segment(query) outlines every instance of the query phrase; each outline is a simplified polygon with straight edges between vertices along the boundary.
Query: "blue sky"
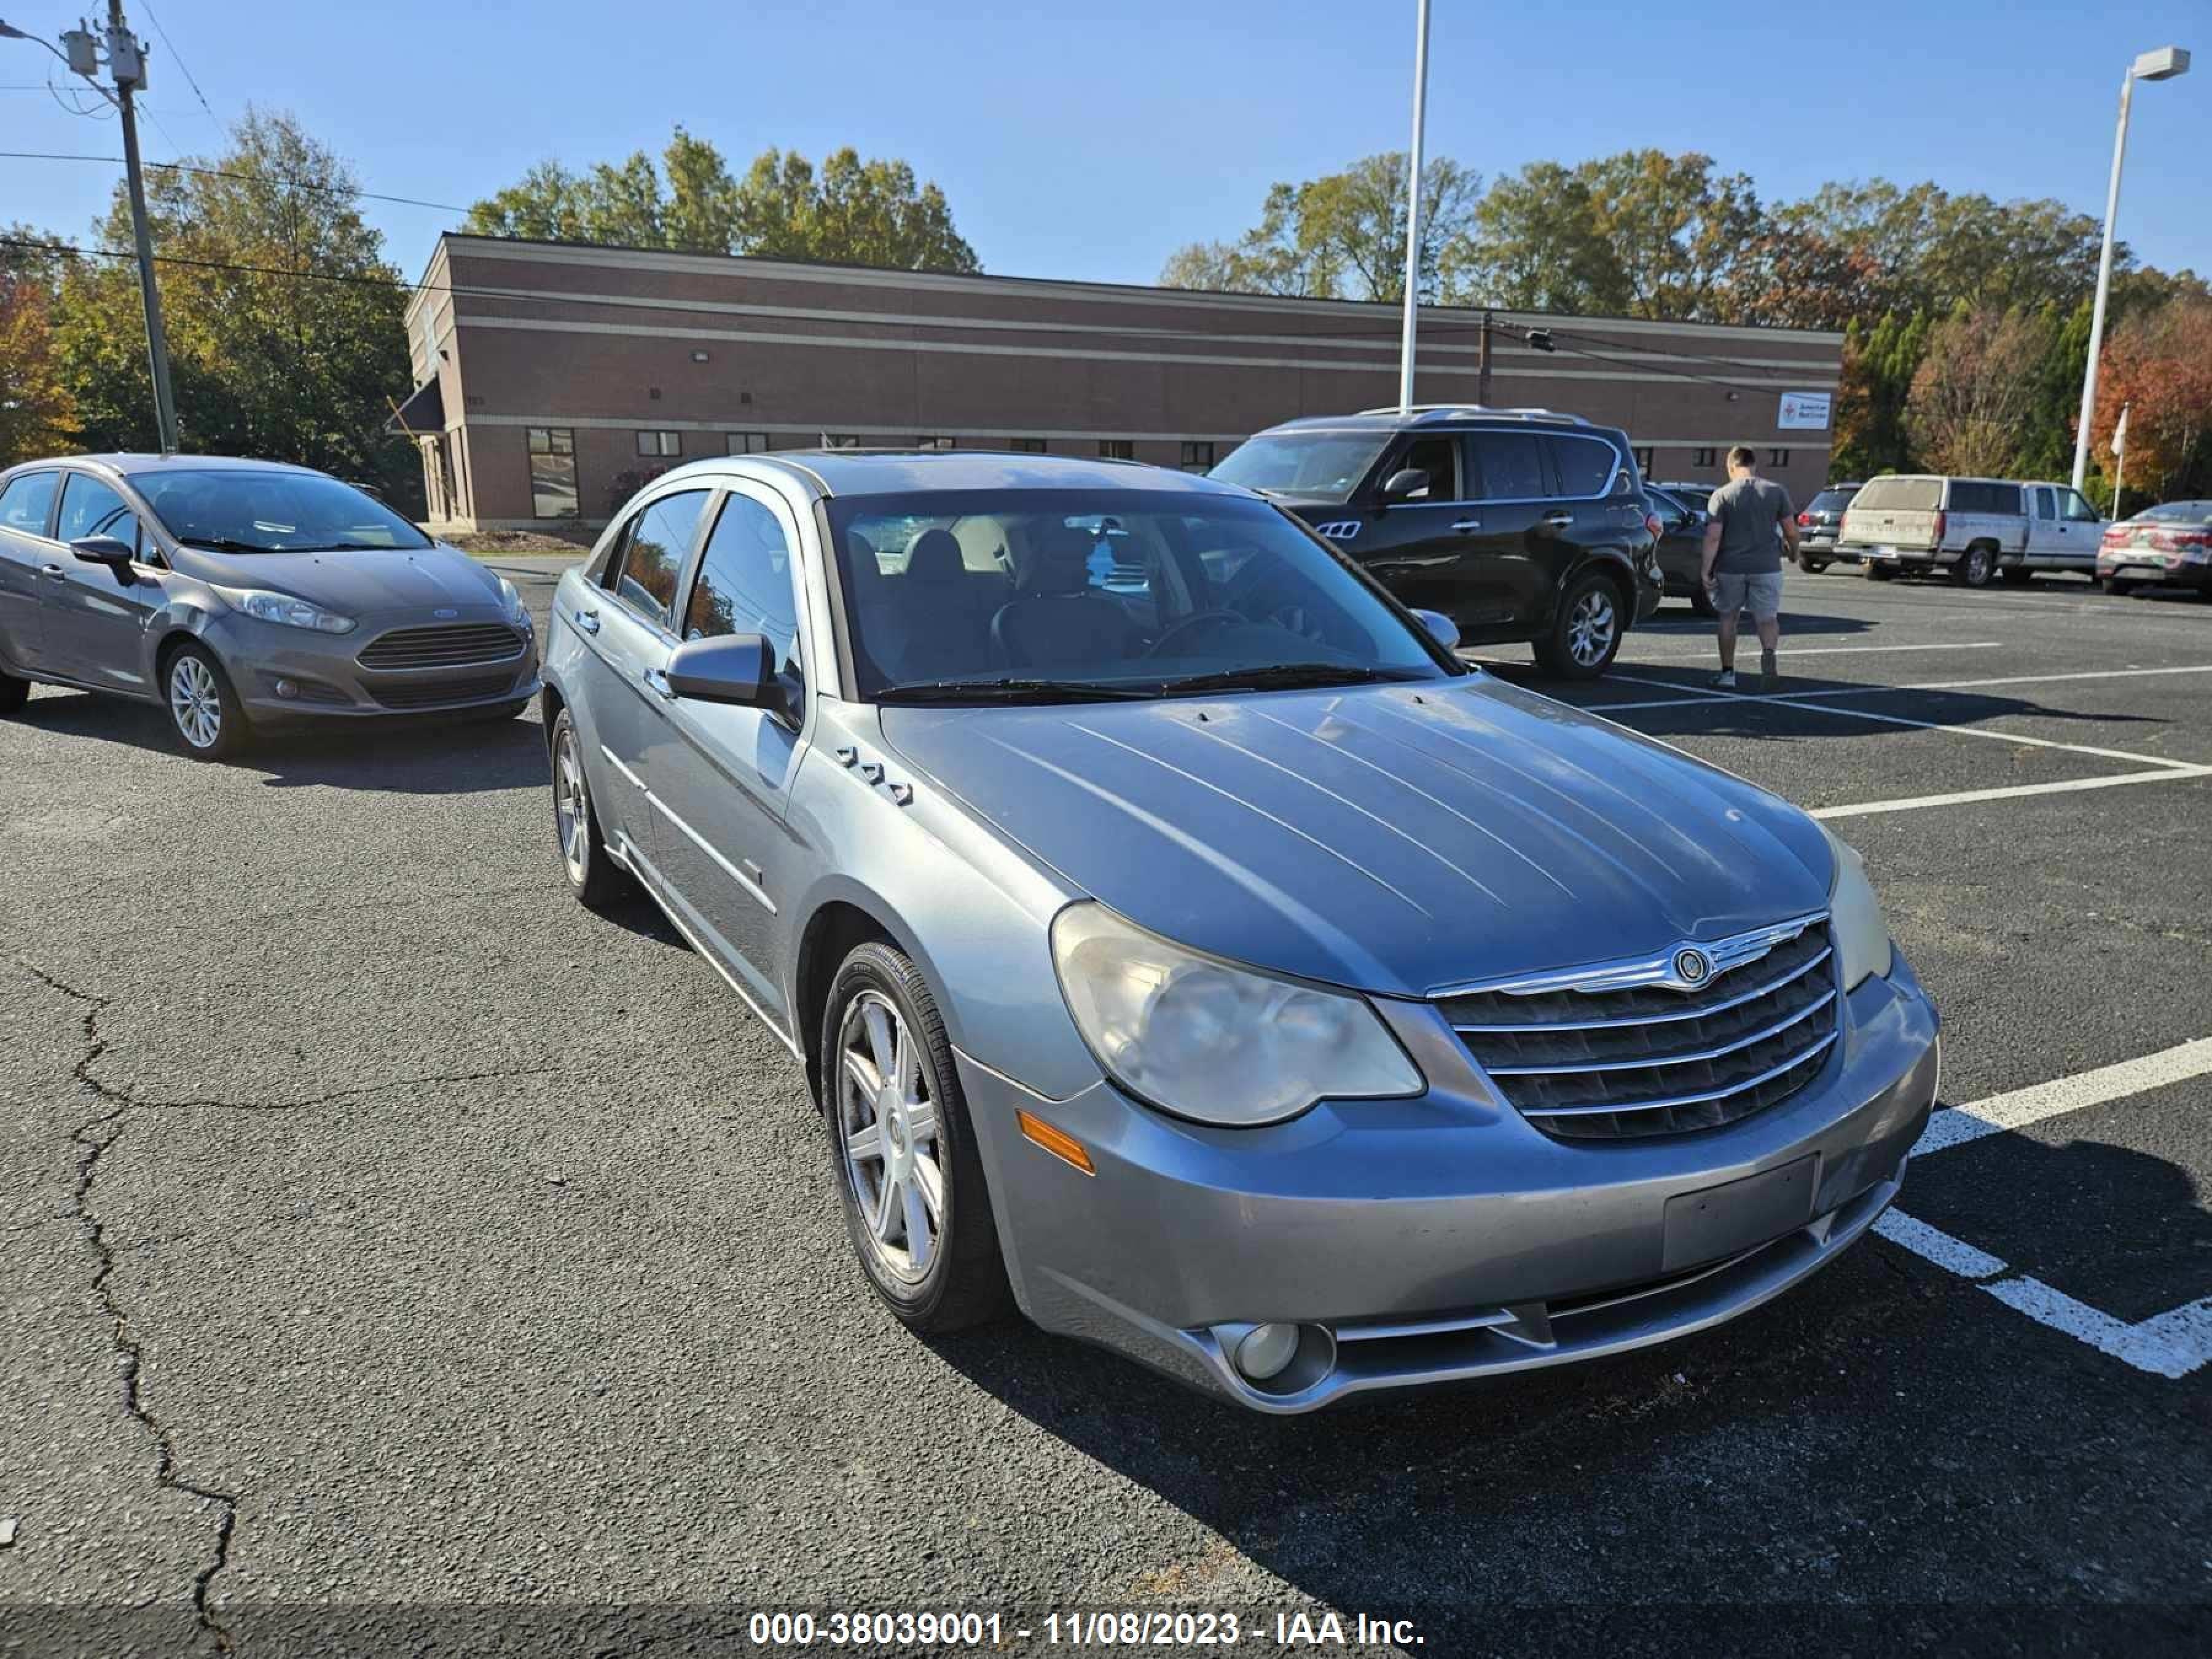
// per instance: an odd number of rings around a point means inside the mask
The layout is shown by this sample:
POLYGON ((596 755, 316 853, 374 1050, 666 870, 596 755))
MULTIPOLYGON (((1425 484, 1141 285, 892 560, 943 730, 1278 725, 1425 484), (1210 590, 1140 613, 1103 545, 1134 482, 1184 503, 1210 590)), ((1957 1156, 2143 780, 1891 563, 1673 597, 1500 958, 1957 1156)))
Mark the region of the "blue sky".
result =
MULTIPOLYGON (((981 0, 625 5, 539 0, 527 8, 383 0, 374 7, 181 0, 134 0, 133 24, 155 43, 149 157, 208 151, 247 100, 289 109, 355 163, 365 188, 465 204, 549 155, 575 164, 659 148, 678 120, 741 162, 767 145, 902 155, 947 191, 960 228, 993 272, 1148 283, 1179 243, 1232 234, 1253 221, 1271 180, 1304 179, 1407 140, 1413 0, 1287 0, 1234 6, 1107 0, 1086 6, 981 0), (204 112, 178 67, 179 54, 215 112, 204 112)), ((2212 27, 2206 0, 1925 0, 1820 6, 1565 3, 1534 7, 1435 0, 1429 144, 1489 177, 1543 156, 1571 161, 1630 146, 1705 150, 1778 200, 1832 179, 1881 174, 2008 198, 2045 195, 2100 213, 2118 81, 2136 51, 2173 42, 2197 51, 2197 70, 2137 94, 2120 233, 2150 262, 2212 274, 2212 27)), ((0 43, 0 149, 120 154, 112 121, 67 114, 39 84, 55 61, 24 41, 0 43)), ((82 236, 116 169, 0 159, 0 216, 82 236)), ((394 259, 412 276, 453 214, 371 204, 394 259)), ((50 38, 74 21, 83 0, 0 0, 0 17, 50 38)))

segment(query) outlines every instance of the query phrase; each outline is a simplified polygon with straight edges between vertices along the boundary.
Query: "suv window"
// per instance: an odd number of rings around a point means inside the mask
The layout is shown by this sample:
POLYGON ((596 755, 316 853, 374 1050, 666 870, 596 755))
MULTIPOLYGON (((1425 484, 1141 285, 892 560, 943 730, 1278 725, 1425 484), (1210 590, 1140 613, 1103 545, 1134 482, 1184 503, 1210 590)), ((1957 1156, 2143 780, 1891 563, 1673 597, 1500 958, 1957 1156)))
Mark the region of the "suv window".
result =
POLYGON ((1546 499, 1555 494, 1540 435, 1532 433, 1480 431, 1468 434, 1469 482, 1465 500, 1519 501, 1546 499))
POLYGON ((673 611, 681 571, 693 542, 708 492, 698 489, 663 496, 641 511, 622 533, 623 544, 610 565, 605 586, 630 608, 665 629, 673 627, 673 611))
POLYGON ((0 526, 23 533, 46 537, 59 475, 51 471, 20 475, 0 491, 0 526))
POLYGON ((1568 497, 1596 497, 1605 493, 1618 465, 1618 456, 1611 446, 1599 439, 1554 434, 1550 441, 1561 482, 1560 494, 1568 497))
POLYGON ((1409 443, 1395 470, 1407 467, 1425 472, 1430 481, 1427 486, 1406 498, 1411 501, 1444 502, 1462 500, 1459 473, 1459 440, 1452 434, 1419 437, 1409 443))
POLYGON ((56 538, 70 543, 94 537, 112 537, 137 550, 140 545, 139 524, 134 512, 117 490, 97 477, 81 472, 70 472, 64 482, 56 538))
POLYGON ((774 652, 779 678, 797 672, 797 627, 791 545, 779 520, 769 507, 743 494, 728 494, 710 535, 687 605, 682 637, 688 640, 755 632, 763 636, 774 652))

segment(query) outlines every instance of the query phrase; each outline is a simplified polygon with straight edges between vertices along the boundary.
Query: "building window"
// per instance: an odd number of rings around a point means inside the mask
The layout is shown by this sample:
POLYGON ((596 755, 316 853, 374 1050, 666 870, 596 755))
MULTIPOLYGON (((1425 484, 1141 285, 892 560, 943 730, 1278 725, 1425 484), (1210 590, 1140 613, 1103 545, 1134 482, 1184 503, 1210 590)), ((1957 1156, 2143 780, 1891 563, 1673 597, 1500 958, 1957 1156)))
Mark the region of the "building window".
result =
POLYGON ((1205 472, 1210 471, 1215 462, 1215 444, 1211 441, 1185 441, 1181 445, 1182 459, 1181 469, 1188 472, 1205 472))
POLYGON ((745 432, 726 434, 726 453, 735 455, 765 453, 769 447, 768 434, 760 432, 745 432))
POLYGON ((859 435, 852 434, 823 434, 823 448, 835 450, 860 448, 859 435))
POLYGON ((926 451, 950 451, 956 447, 955 440, 949 436, 923 436, 916 439, 916 448, 926 451))
POLYGON ((1784 447, 1775 447, 1769 450, 1769 465, 1774 468, 1786 468, 1790 460, 1790 450, 1784 447))
POLYGON ((1636 464, 1639 471, 1648 477, 1655 467, 1653 447, 1641 447, 1633 451, 1636 464))
POLYGON ((635 432, 636 453, 641 456, 676 457, 683 454, 680 432, 664 429, 640 429, 635 432))
POLYGON ((1134 459, 1133 440, 1103 440, 1098 443, 1099 458, 1122 460, 1134 459))
POLYGON ((1009 440, 1008 448, 1014 453, 1047 453, 1047 441, 1042 439, 1018 437, 1009 440))
POLYGON ((568 428, 528 428, 528 444, 533 515, 542 519, 573 518, 578 516, 579 506, 573 429, 568 428))
POLYGON ((1717 465, 1717 451, 1714 447, 1696 448, 1693 465, 1699 467, 1711 467, 1717 465))

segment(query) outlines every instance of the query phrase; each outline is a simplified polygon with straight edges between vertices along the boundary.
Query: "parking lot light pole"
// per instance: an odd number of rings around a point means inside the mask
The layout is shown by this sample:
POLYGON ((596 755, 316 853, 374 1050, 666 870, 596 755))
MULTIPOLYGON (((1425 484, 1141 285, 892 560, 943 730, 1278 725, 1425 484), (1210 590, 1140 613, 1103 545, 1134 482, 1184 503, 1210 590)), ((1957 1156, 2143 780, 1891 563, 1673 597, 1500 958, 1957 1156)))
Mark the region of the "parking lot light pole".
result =
POLYGON ((2134 83, 2138 80, 2160 81, 2179 76, 2190 68, 2190 53, 2185 49, 2170 46, 2140 54, 2127 70, 2121 92, 2097 281, 2071 482, 2078 491, 2084 484, 2114 248, 2115 227, 2134 83))
POLYGON ((1430 0, 1417 0, 1417 31, 1412 136, 1409 161, 1407 250, 1404 283, 1400 400, 1401 412, 1409 410, 1413 404, 1421 224, 1420 194, 1424 155, 1425 90, 1430 21, 1430 0))

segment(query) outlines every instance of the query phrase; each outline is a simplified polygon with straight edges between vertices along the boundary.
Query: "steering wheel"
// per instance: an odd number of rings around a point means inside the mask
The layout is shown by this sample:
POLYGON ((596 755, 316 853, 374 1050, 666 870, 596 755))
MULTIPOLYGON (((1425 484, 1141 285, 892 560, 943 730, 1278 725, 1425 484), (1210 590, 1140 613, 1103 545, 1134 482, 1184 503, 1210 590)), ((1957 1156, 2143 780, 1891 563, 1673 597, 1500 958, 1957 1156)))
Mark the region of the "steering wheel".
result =
POLYGON ((1169 627, 1152 645, 1146 655, 1156 657, 1165 654, 1168 645, 1182 635, 1206 627, 1249 626, 1249 619, 1238 611, 1224 608, 1215 608, 1195 612, 1169 627))
POLYGON ((1328 644, 1327 631, 1304 602, 1294 584, 1285 580, 1281 571, 1271 569, 1257 571, 1249 569, 1231 584, 1229 596, 1235 608, 1251 620, 1268 623, 1316 644, 1328 644))

